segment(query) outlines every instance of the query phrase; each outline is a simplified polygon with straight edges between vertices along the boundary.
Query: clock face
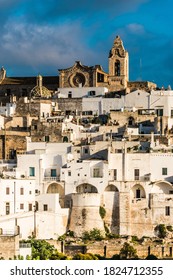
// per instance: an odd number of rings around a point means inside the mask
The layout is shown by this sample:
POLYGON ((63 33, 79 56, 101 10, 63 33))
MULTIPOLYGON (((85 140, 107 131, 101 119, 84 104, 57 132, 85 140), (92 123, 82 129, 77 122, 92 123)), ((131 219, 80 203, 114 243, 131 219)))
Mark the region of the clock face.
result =
POLYGON ((86 80, 85 81, 85 76, 81 73, 77 73, 72 77, 71 81, 73 85, 73 86, 78 87, 79 87, 79 85, 85 86, 84 85, 86 80))

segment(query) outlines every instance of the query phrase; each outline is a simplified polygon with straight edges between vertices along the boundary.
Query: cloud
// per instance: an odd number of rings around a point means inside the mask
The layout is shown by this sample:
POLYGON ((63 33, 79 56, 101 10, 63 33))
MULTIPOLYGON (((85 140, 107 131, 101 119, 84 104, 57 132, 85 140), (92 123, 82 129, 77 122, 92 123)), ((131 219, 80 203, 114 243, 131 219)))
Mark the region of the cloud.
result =
POLYGON ((145 33, 145 29, 143 25, 136 23, 132 23, 128 25, 127 28, 131 34, 132 33, 134 35, 145 35, 146 31, 145 33))
POLYGON ((54 26, 48 25, 44 25, 40 26, 36 24, 18 23, 11 21, 4 27, 4 33, 2 34, 0 46, 1 48, 1 55, 3 59, 1 59, 1 64, 5 65, 9 65, 10 68, 17 64, 20 66, 24 65, 33 70, 39 72, 44 69, 46 72, 46 66, 50 65, 56 69, 59 68, 69 67, 73 64, 75 60, 83 59, 87 59, 88 63, 92 61, 94 57, 94 52, 83 45, 83 31, 78 22, 71 23, 71 25, 67 24, 58 25, 54 26))

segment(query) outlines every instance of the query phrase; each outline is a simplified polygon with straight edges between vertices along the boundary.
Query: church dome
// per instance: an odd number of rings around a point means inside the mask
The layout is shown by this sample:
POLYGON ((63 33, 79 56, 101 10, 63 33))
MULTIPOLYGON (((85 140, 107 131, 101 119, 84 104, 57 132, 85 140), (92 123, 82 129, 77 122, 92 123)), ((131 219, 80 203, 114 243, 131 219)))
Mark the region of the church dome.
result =
POLYGON ((49 98, 51 97, 51 93, 50 92, 46 87, 42 85, 42 77, 43 76, 39 75, 37 77, 37 84, 31 91, 32 97, 35 98, 49 98))

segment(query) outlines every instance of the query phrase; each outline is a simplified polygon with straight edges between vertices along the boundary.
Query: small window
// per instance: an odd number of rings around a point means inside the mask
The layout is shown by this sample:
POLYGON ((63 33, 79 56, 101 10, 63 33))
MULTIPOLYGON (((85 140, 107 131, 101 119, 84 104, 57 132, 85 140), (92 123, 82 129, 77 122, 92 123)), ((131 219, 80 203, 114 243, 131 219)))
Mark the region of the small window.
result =
POLYGON ((173 118, 173 109, 171 109, 171 118, 173 118))
POLYGON ((20 195, 24 195, 24 188, 20 188, 20 195))
POLYGON ((94 168, 93 171, 93 176, 94 178, 98 178, 101 177, 100 173, 100 169, 98 168, 94 168))
POLYGON ((114 169, 114 180, 117 180, 117 169, 114 169))
POLYGON ((35 176, 35 167, 29 167, 29 176, 35 176))
POLYGON ((72 98, 72 93, 68 93, 68 98, 72 98))
POLYGON ((140 175, 139 169, 135 169, 134 172, 134 180, 139 180, 139 173, 140 175))
POLYGON ((45 136, 45 142, 49 142, 50 141, 50 137, 49 136, 45 136))
POLYGON ((166 216, 170 216, 170 206, 166 206, 165 209, 165 214, 166 216))
POLYGON ((8 186, 6 189, 6 195, 9 195, 10 193, 10 188, 8 186))
POLYGON ((156 112, 157 116, 163 116, 163 109, 156 109, 156 112))
POLYGON ((162 175, 167 175, 167 168, 162 168, 162 175))
POLYGON ((51 169, 51 177, 56 177, 57 176, 56 171, 56 169, 51 169))
POLYGON ((141 192, 140 189, 136 189, 136 197, 138 200, 141 196, 141 192))
POLYGON ((84 153, 87 154, 88 154, 88 148, 84 148, 84 153))
POLYGON ((6 215, 9 215, 10 213, 10 203, 8 202, 6 202, 6 215))
POLYGON ((45 204, 43 206, 43 211, 48 211, 48 206, 49 205, 45 204))
POLYGON ((68 176, 71 176, 71 171, 68 171, 68 176))
POLYGON ((31 203, 30 205, 29 203, 28 207, 28 211, 32 211, 33 209, 31 208, 33 208, 31 203))
POLYGON ((24 208, 24 204, 22 204, 24 203, 20 204, 20 210, 23 210, 24 208))

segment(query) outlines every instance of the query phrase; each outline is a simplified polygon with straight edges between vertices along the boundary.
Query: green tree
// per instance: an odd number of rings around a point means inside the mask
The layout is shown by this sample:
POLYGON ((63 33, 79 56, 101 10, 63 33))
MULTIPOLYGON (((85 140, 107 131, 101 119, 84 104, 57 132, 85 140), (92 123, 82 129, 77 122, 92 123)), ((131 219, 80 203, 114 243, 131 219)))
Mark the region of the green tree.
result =
POLYGON ((136 259, 138 258, 136 249, 127 242, 126 241, 120 251, 120 258, 123 259, 136 259))
POLYGON ((87 231, 84 232, 82 238, 84 241, 90 240, 93 241, 100 241, 104 239, 104 237, 99 229, 95 228, 93 230, 87 231))
POLYGON ((156 226, 156 230, 158 233, 158 237, 161 238, 165 238, 167 234, 166 226, 164 224, 160 224, 156 226))
POLYGON ((31 239, 32 253, 32 259, 38 260, 44 260, 63 259, 67 259, 67 257, 63 254, 58 252, 56 248, 52 245, 50 245, 47 241, 43 240, 31 239))

